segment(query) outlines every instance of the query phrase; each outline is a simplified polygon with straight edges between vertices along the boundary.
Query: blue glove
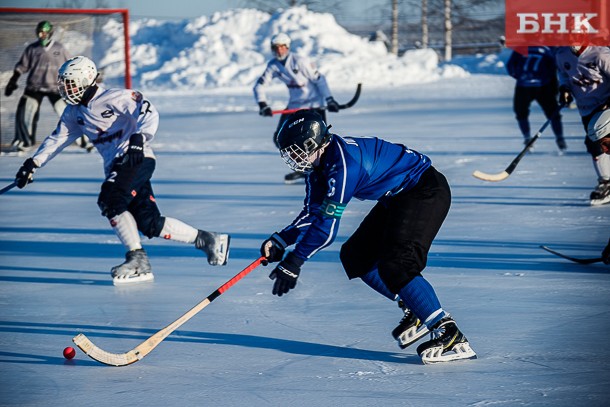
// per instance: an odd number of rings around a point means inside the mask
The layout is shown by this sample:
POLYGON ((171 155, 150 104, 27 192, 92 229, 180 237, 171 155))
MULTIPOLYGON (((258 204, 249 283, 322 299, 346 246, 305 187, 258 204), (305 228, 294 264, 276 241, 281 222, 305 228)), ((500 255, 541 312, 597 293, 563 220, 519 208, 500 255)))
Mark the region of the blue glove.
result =
POLYGON ((32 179, 34 173, 38 167, 35 163, 32 158, 28 158, 23 164, 18 171, 15 177, 15 181, 19 189, 23 188, 29 183, 33 182, 33 177, 32 179))
POLYGON ((275 269, 269 275, 270 279, 275 280, 275 282, 271 293, 280 297, 296 287, 297 280, 300 273, 300 269, 304 262, 305 261, 299 258, 291 252, 290 252, 283 261, 281 261, 275 269))
POLYGON ((286 246, 287 246, 286 242, 280 237, 278 233, 275 233, 262 243, 260 251, 261 255, 266 257, 265 264, 274 262, 281 261, 284 255, 286 246))
POLYGON ((327 98, 326 97, 327 110, 330 112, 339 112, 340 108, 338 103, 336 102, 332 96, 327 98))
POLYGON ((272 110, 265 102, 259 102, 259 115, 271 117, 273 115, 272 110))
POLYGON ((139 165, 143 162, 144 158, 144 148, 143 146, 144 142, 144 138, 142 134, 138 133, 131 135, 126 155, 126 162, 129 167, 135 167, 139 165))

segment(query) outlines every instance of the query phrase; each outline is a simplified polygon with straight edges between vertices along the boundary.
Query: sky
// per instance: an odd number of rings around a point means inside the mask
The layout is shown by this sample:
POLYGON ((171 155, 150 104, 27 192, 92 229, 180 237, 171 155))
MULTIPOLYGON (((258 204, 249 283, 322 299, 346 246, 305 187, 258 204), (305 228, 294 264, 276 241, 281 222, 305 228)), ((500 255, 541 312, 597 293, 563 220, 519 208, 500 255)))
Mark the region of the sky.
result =
MULTIPOLYGON (((134 1, 120 0, 103 0, 113 8, 129 8, 130 13, 133 17, 170 18, 191 18, 197 16, 210 15, 217 11, 222 11, 242 6, 238 0, 188 0, 156 1, 138 0, 134 1)), ((362 10, 366 10, 383 2, 383 0, 348 0, 343 2, 344 6, 343 13, 358 15, 362 10)), ((2 6, 11 7, 47 7, 58 3, 51 0, 2 0, 2 6)), ((84 2, 89 6, 94 2, 84 2)))
MULTIPOLYGON (((104 173, 99 155, 71 146, 35 174, 35 183, 0 195, 0 403, 3 407, 65 405, 101 407, 136 405, 163 407, 177 405, 264 406, 369 406, 442 407, 469 406, 608 407, 610 348, 601 344, 610 334, 610 271, 601 263, 584 266, 569 262, 539 248, 543 244, 580 259, 598 257, 609 238, 610 206, 590 207, 587 198, 597 182, 590 158, 585 151, 582 126, 576 109, 562 111, 569 152, 560 156, 549 128, 508 179, 494 184, 472 178, 474 169, 492 173, 502 171, 524 146, 512 109, 513 79, 502 73, 482 73, 481 66, 499 68, 499 55, 485 55, 456 66, 441 66, 430 53, 410 52, 404 60, 395 60, 330 24, 309 24, 329 19, 322 14, 293 19, 295 11, 270 19, 254 13, 233 12, 215 23, 196 18, 182 26, 160 22, 134 23, 134 62, 138 85, 160 114, 161 122, 152 145, 158 160, 152 182, 161 212, 203 229, 232 234, 230 258, 226 267, 208 267, 204 254, 188 245, 158 239, 144 240, 156 281, 131 287, 113 287, 109 270, 124 259, 124 249, 95 204, 104 173), (235 72, 262 72, 267 55, 252 33, 260 32, 263 37, 279 26, 309 38, 299 48, 335 63, 323 67, 338 103, 351 99, 357 81, 362 81, 362 94, 354 107, 327 115, 333 132, 345 136, 379 136, 426 154, 449 181, 452 191, 452 208, 431 249, 425 275, 478 354, 477 360, 423 366, 413 346, 401 351, 389 334, 403 316, 397 305, 372 291, 359 280, 348 281, 339 260, 339 249, 373 205, 369 202, 351 201, 343 214, 337 240, 305 264, 295 289, 281 298, 271 295, 270 266, 257 268, 177 330, 142 360, 123 368, 103 366, 78 350, 75 359, 66 361, 61 352, 81 332, 106 352, 125 353, 195 306, 258 257, 262 241, 292 221, 303 205, 304 185, 284 185, 283 176, 289 171, 271 141, 278 117, 260 117, 247 79, 235 72), (242 33, 231 54, 220 53, 218 32, 242 33), (199 62, 208 70, 187 75, 182 68, 199 62), (174 48, 154 42, 170 33, 174 48), (329 34, 335 38, 335 49, 324 45, 329 34)), ((28 154, 0 154, 0 185, 9 184, 28 154)), ((57 118, 44 100, 38 134, 50 133, 57 118)), ((532 105, 532 129, 546 121, 537 105, 532 105)), ((285 86, 272 93, 274 107, 286 104, 285 86)), ((2 120, 15 112, 4 96, 0 99, 2 120)))

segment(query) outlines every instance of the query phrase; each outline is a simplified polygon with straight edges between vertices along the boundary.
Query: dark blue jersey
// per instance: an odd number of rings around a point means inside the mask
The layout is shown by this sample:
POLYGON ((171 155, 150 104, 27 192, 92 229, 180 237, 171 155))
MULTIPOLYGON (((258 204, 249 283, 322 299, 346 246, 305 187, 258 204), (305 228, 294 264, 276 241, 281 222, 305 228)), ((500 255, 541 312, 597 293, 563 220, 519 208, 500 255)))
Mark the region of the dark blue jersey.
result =
POLYGON ((293 253, 303 259, 307 259, 333 242, 336 236, 341 216, 347 204, 352 198, 381 201, 402 191, 412 189, 417 183, 421 175, 431 164, 430 159, 426 156, 399 144, 395 144, 376 138, 344 138, 334 135, 326 149, 320 164, 306 179, 306 195, 303 209, 291 224, 279 233, 289 245, 298 242, 293 253))
POLYGON ((528 55, 526 56, 514 51, 506 64, 507 73, 517 80, 516 86, 531 87, 540 87, 553 81, 557 81, 557 70, 555 62, 555 54, 553 49, 545 46, 530 46, 528 49, 528 55))

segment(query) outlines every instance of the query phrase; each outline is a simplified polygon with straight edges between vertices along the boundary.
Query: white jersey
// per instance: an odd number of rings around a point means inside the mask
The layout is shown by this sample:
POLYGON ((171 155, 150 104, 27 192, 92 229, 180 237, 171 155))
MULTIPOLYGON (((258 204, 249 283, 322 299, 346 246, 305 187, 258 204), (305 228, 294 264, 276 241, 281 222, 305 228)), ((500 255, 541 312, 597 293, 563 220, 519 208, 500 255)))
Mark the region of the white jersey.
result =
POLYGON ((86 106, 81 104, 67 106, 63 113, 56 129, 44 141, 32 158, 39 167, 43 166, 66 147, 70 145, 79 137, 85 134, 95 146, 102 157, 104 162, 104 171, 107 177, 114 160, 124 155, 129 145, 130 136, 136 133, 144 135, 144 156, 154 158, 154 154, 150 144, 158 128, 159 116, 153 105, 138 91, 122 89, 107 89, 99 87, 93 97, 86 106))
POLYGON ((280 61, 276 58, 269 61, 263 74, 257 81, 253 89, 256 102, 266 102, 267 98, 264 90, 265 86, 271 83, 273 78, 277 78, 286 84, 289 90, 289 101, 286 109, 307 108, 316 108, 325 106, 325 101, 331 94, 325 76, 318 71, 314 63, 305 57, 299 56, 289 52, 284 61, 280 61))
POLYGON ((601 106, 610 101, 610 49, 607 47, 600 46, 598 47, 587 47, 580 56, 576 56, 569 47, 560 47, 556 54, 556 61, 559 74, 560 85, 568 86, 575 100, 581 116, 588 116, 601 106))

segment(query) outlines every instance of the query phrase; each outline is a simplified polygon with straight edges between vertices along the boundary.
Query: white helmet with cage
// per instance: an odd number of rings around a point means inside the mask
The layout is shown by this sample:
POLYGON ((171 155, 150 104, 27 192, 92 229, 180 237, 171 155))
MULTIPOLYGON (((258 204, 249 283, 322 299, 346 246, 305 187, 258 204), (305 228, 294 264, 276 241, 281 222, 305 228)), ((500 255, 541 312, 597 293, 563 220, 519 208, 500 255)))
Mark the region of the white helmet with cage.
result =
POLYGON ((271 39, 271 43, 270 44, 272 48, 275 46, 281 45, 285 45, 286 47, 290 48, 291 40, 289 36, 287 34, 283 33, 279 33, 274 35, 271 39))
POLYGON ((270 43, 272 52, 278 60, 282 61, 286 59, 288 55, 291 41, 289 36, 283 33, 278 33, 272 37, 270 43), (287 48, 282 48, 283 45, 287 48))
POLYGON ((76 56, 65 62, 59 69, 57 82, 60 95, 68 104, 76 105, 81 101, 86 90, 96 83, 98 72, 94 62, 85 56, 76 56))

